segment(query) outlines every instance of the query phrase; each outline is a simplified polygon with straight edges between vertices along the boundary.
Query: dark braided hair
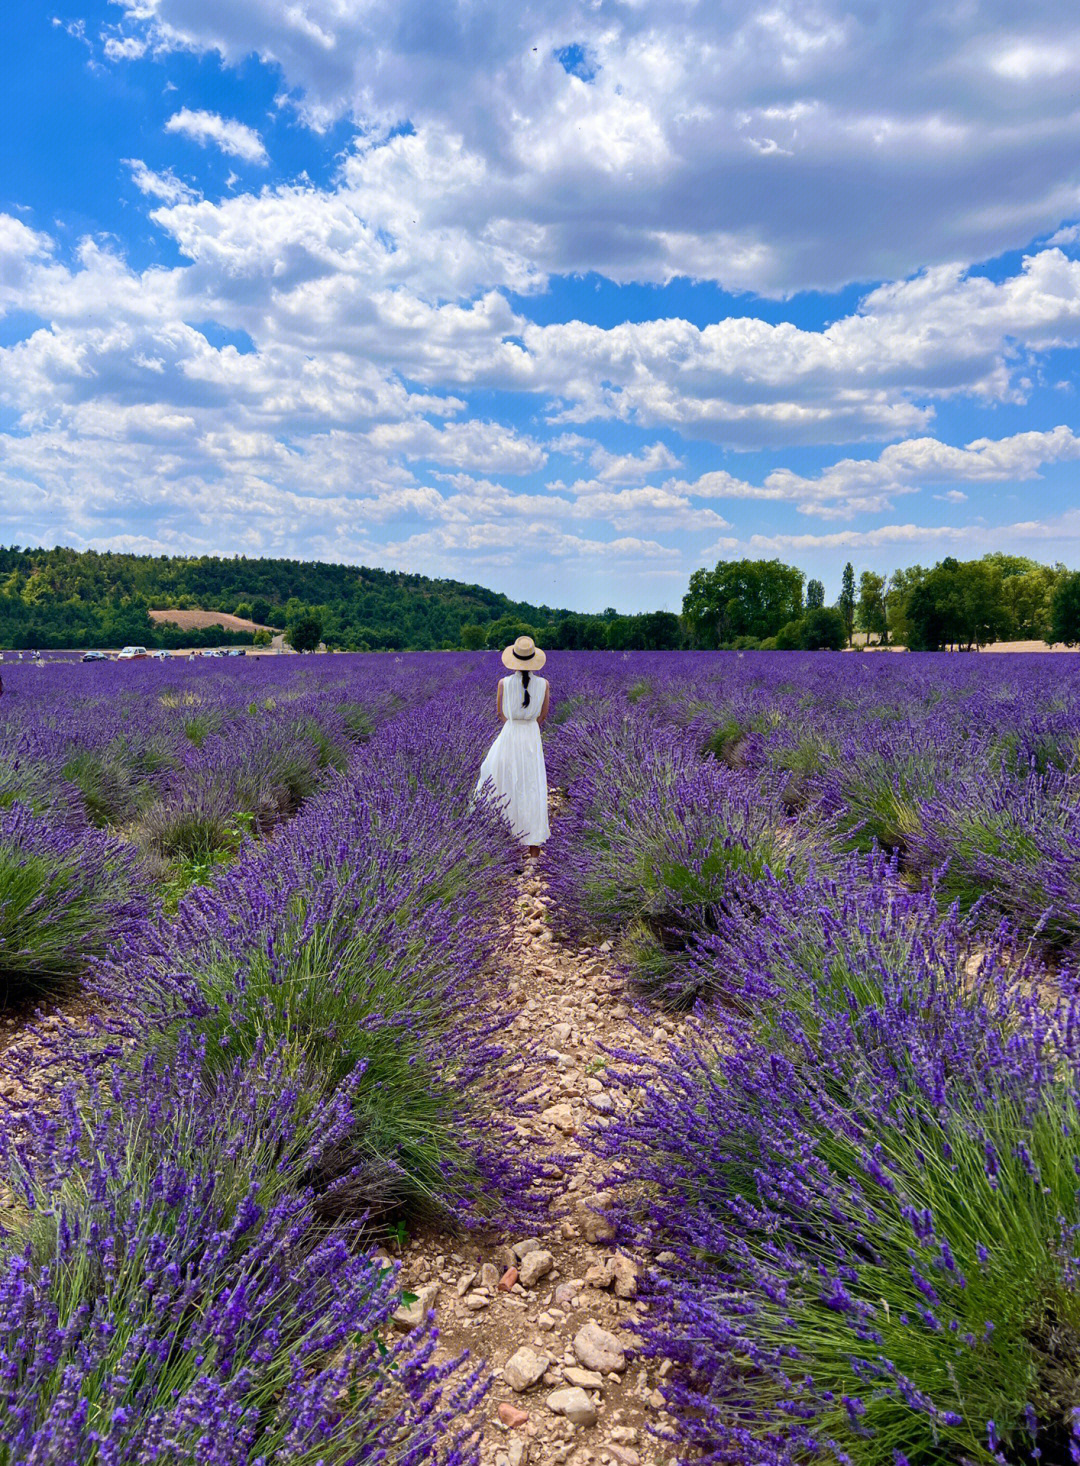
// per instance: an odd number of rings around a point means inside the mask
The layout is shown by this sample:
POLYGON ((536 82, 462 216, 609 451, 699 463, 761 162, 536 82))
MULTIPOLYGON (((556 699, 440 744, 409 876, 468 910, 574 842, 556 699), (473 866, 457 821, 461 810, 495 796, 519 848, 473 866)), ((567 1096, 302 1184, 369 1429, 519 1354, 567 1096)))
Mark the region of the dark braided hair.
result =
POLYGON ((524 690, 523 701, 523 706, 528 707, 530 700, 529 688, 530 674, 528 670, 524 670, 520 673, 524 690))

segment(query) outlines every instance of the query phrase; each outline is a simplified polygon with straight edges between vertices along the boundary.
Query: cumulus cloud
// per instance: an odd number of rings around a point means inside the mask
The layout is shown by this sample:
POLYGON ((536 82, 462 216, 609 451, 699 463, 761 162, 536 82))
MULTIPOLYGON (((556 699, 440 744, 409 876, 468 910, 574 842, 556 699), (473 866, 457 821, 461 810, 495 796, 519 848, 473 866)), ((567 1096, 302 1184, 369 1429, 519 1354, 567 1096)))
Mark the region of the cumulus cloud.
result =
POLYGON ((1057 0, 1033 0, 1021 13, 1005 0, 970 5, 894 0, 885 26, 873 7, 823 0, 811 7, 738 0, 729 5, 680 6, 668 0, 588 7, 562 0, 515 8, 487 0, 433 10, 427 0, 374 0, 360 7, 322 0, 287 6, 260 0, 123 0, 123 36, 140 36, 156 47, 212 52, 236 66, 254 53, 282 72, 284 96, 315 129, 349 115, 370 138, 408 120, 436 155, 453 149, 478 186, 447 193, 438 177, 421 181, 410 197, 421 212, 440 199, 442 227, 475 238, 529 238, 529 255, 542 272, 600 271, 614 279, 666 281, 679 274, 717 280, 729 288, 780 294, 852 281, 903 278, 928 264, 988 258, 1054 230, 1080 213, 1075 82, 1080 43, 1073 13, 1057 0))
POLYGON ((875 549, 887 546, 909 546, 963 541, 971 538, 971 530, 948 526, 926 526, 907 523, 882 526, 868 530, 846 530, 825 534, 801 534, 751 535, 744 545, 751 554, 771 554, 842 549, 846 550, 875 549))
POLYGON ((131 60, 138 59, 145 55, 148 48, 148 41, 134 36, 106 35, 103 42, 104 52, 107 58, 114 61, 131 60))
POLYGON ((258 132, 245 124, 205 110, 192 110, 185 107, 168 119, 165 125, 165 131, 187 136, 201 145, 213 144, 226 154, 253 164, 266 165, 269 160, 265 147, 258 132))
POLYGON ((145 195, 159 200, 169 205, 191 202, 198 197, 197 191, 178 179, 172 170, 155 171, 151 169, 140 159, 126 159, 121 160, 130 167, 133 183, 145 195))
POLYGON ((598 445, 590 455, 589 461, 602 482, 638 482, 647 476, 681 467, 680 461, 663 442, 655 442, 638 454, 615 454, 598 445))
MULTIPOLYGON (((864 524, 905 494, 978 495, 982 510, 989 486, 1019 484, 1080 455, 1080 439, 1069 427, 950 443, 925 431, 936 402, 965 395, 976 403, 1020 402, 1042 354, 1080 343, 1080 265, 1057 247, 1040 250, 997 280, 952 266, 875 289, 832 325, 813 331, 747 314, 702 326, 675 317, 602 327, 571 320, 539 326, 494 287, 444 297, 441 261, 397 248, 359 215, 344 178, 323 189, 290 186, 216 203, 187 193, 181 180, 131 160, 132 177, 188 256, 179 266, 136 269, 114 248, 87 238, 69 255, 18 218, 0 215, 0 281, 29 324, 0 354, 0 400, 14 426, 0 435, 0 485, 11 539, 116 543, 125 535, 248 553, 329 554, 497 582, 505 570, 521 594, 555 601, 541 567, 627 567, 641 595, 692 567, 701 543, 753 553, 829 554, 843 547, 883 550, 912 532, 947 542, 965 529, 864 524), (840 522, 832 534, 787 537, 758 533, 771 504, 840 522), (864 458, 849 452, 810 472, 795 455, 801 442, 851 443, 870 436, 900 438, 864 458), (714 466, 721 445, 767 448, 779 465, 752 473, 714 466), (564 455, 560 479, 550 472, 551 455, 564 455)), ((483 240, 444 270, 473 283, 498 257, 483 240)))
POLYGON ((383 424, 371 430, 367 439, 376 450, 388 453, 400 453, 410 460, 427 459, 443 464, 452 463, 464 469, 524 475, 543 467, 547 460, 546 454, 538 443, 501 424, 474 419, 462 423, 450 422, 437 427, 423 419, 383 424))
MULTIPOLYGON (((1031 431, 996 440, 981 438, 959 448, 929 437, 912 439, 888 446, 874 459, 845 458, 810 477, 783 467, 770 471, 759 484, 743 481, 723 471, 708 472, 693 482, 670 480, 665 489, 702 498, 763 500, 790 503, 804 513, 836 518, 889 509, 893 496, 918 492, 923 486, 956 481, 969 483, 1022 482, 1037 478, 1043 466, 1080 458, 1080 439, 1068 426, 1061 425, 1049 431, 1031 431)), ((962 503, 969 496, 955 488, 936 497, 962 503)))
MULTIPOLYGON (((437 209, 425 215, 424 189, 405 190, 388 205, 378 190, 400 165, 411 175, 425 140, 411 135, 368 150, 360 177, 347 168, 332 188, 286 187, 215 201, 182 202, 152 215, 228 304, 236 325, 254 334, 269 328, 308 349, 357 351, 388 362, 417 380, 546 394, 550 421, 572 428, 608 418, 646 429, 664 427, 736 448, 897 438, 926 430, 933 418, 933 399, 967 393, 988 401, 1019 401, 1024 396, 1027 361, 1017 351, 1040 352, 1080 342, 1080 264, 1058 247, 1039 249, 1005 280, 993 280, 957 265, 941 266, 868 292, 854 311, 818 331, 745 313, 702 326, 677 318, 631 321, 607 328, 572 319, 539 326, 509 307, 503 289, 527 294, 544 280, 532 255, 529 231, 462 231, 447 225, 437 209)), ((431 170, 445 191, 483 192, 467 170, 451 188, 459 162, 452 155, 431 170)))
POLYGON ((1080 549, 1080 511, 1071 510, 1038 519, 992 523, 975 522, 959 526, 922 525, 914 523, 888 524, 869 529, 848 529, 824 534, 802 533, 754 534, 746 538, 724 537, 710 546, 700 557, 706 561, 719 555, 742 554, 761 556, 776 554, 816 554, 833 551, 871 552, 894 547, 903 555, 924 546, 939 554, 976 554, 999 550, 1005 545, 1016 554, 1028 551, 1034 555, 1059 559, 1066 553, 1074 558, 1080 549))

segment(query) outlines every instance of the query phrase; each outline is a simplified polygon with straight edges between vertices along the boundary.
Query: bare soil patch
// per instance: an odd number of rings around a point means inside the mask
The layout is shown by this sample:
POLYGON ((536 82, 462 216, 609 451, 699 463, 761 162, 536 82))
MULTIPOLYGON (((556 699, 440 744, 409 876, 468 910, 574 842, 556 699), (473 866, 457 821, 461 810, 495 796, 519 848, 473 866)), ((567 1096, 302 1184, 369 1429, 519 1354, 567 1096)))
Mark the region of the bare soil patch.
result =
POLYGON ((436 1314, 441 1360, 467 1351, 492 1369, 493 1386, 482 1406, 482 1466, 593 1466, 676 1466, 672 1445, 657 1434, 668 1423, 661 1391, 668 1364, 636 1358, 631 1324, 646 1307, 636 1296, 642 1261, 616 1249, 603 1214, 614 1198, 601 1190, 601 1167, 581 1141, 582 1132, 632 1103, 623 1091, 605 1086, 606 1049, 661 1051, 683 1028, 676 1020, 633 1012, 611 963, 610 946, 574 949, 556 940, 547 920, 550 903, 540 872, 523 876, 504 958, 512 998, 520 1010, 504 1039, 520 1063, 521 1112, 507 1115, 527 1152, 554 1160, 561 1173, 561 1195, 544 1236, 483 1237, 433 1230, 408 1239, 402 1253, 402 1287, 418 1296, 417 1317, 425 1306, 436 1314), (608 1336, 619 1352, 602 1368, 603 1353, 594 1347, 608 1336))
MULTIPOLYGON (((983 653, 1063 653, 1076 652, 1077 648, 1058 643, 1051 646, 1040 640, 1015 640, 996 642, 977 649, 983 653)), ((867 651, 902 652, 908 650, 905 646, 892 643, 882 646, 875 641, 870 641, 865 633, 855 632, 853 639, 853 647, 844 650, 860 649, 867 651)))
POLYGON ((216 626, 232 631, 241 631, 253 633, 260 629, 273 629, 250 620, 227 613, 190 608, 191 609, 163 609, 151 610, 147 613, 152 621, 174 625, 183 630, 196 630, 216 626))

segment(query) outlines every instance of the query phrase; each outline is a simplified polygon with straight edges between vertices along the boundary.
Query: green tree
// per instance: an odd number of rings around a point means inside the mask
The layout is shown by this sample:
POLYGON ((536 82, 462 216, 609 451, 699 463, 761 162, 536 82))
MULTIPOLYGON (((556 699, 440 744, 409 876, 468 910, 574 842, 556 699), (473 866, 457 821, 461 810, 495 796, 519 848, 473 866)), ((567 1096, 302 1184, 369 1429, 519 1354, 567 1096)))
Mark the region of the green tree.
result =
POLYGON ((847 639, 850 644, 853 630, 856 600, 855 593, 855 577, 853 565, 848 561, 844 567, 842 577, 842 586, 838 604, 838 608, 843 618, 847 639))
POLYGON ((809 611, 799 624, 798 646, 804 650, 842 650, 847 639, 845 623, 841 612, 835 608, 821 606, 809 611))
POLYGON ((579 636, 579 643, 581 648, 587 650, 603 649, 607 645, 606 636, 606 624, 604 620, 597 616, 581 618, 579 636))
POLYGON ((253 607, 251 601, 242 600, 237 602, 234 608, 233 614, 239 618, 253 620, 253 607))
POLYGON ((502 649, 523 635, 535 637, 533 626, 514 616, 506 616, 493 621, 485 628, 486 644, 490 649, 502 649))
POLYGON ((664 611, 657 611, 642 614, 635 618, 641 625, 642 645, 649 650, 672 650, 683 646, 683 631, 680 619, 675 613, 664 611))
POLYGON ((886 619, 893 642, 903 646, 911 646, 911 625, 907 616, 907 608, 912 593, 925 579, 930 572, 919 564, 905 569, 899 569, 893 572, 888 581, 885 593, 886 619))
POLYGON ((266 625, 270 624, 273 608, 271 603, 266 597, 256 596, 251 599, 251 619, 259 625, 266 625))
POLYGON ((482 649, 486 644, 487 634, 484 626, 474 623, 462 625, 460 632, 460 645, 468 650, 475 650, 482 649))
POLYGON ((252 639, 253 645, 259 647, 271 645, 272 641, 271 633, 266 628, 260 628, 255 631, 252 639))
POLYGON ((561 649, 572 650, 581 648, 583 644, 584 618, 573 616, 568 616, 561 619, 555 627, 555 635, 552 645, 561 649))
POLYGON ((885 577, 871 571, 865 571, 860 575, 859 586, 859 595, 856 611, 856 618, 859 628, 869 635, 877 634, 881 644, 887 643, 887 618, 885 598, 885 577))
POLYGON ((995 566, 1001 571, 1003 600, 1009 619, 1008 638, 1022 640, 1044 640, 1050 631, 1052 597, 1060 577, 1066 572, 1063 565, 1042 565, 1023 557, 994 554, 983 557, 983 563, 995 566))
POLYGON ((906 614, 910 627, 909 645, 914 649, 937 650, 953 645, 967 649, 984 645, 1000 638, 1008 629, 1008 616, 1002 593, 1002 577, 999 569, 984 562, 960 562, 948 556, 937 565, 911 593, 906 604, 906 614))
POLYGON ((607 623, 607 646, 613 650, 639 650, 645 648, 644 629, 641 623, 641 618, 629 616, 617 616, 607 623))
POLYGON ((298 652, 315 651, 322 639, 323 625, 318 616, 312 613, 302 613, 294 618, 288 626, 285 635, 289 644, 298 652))
POLYGON ((796 650, 801 647, 802 623, 798 620, 793 620, 788 622, 778 630, 774 638, 770 638, 775 643, 775 649, 783 651, 796 650))
POLYGON ((768 637, 801 615, 803 572, 778 560, 743 560, 718 563, 714 570, 700 569, 691 575, 688 591, 683 601, 683 613, 695 645, 710 647, 732 642, 739 636, 768 637))
POLYGON ((1080 572, 1065 572, 1058 579, 1051 601, 1049 633, 1046 638, 1048 644, 1063 643, 1070 646, 1080 643, 1080 572))
POLYGON ((810 579, 807 584, 806 591, 806 604, 807 610, 814 610, 824 606, 825 596, 824 584, 818 579, 810 579))

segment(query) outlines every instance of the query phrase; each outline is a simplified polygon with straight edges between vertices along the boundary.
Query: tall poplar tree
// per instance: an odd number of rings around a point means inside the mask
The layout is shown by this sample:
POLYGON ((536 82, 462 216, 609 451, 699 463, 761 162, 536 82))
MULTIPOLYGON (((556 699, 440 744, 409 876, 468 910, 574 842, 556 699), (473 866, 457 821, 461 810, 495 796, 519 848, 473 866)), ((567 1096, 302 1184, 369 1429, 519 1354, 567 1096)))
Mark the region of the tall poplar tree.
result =
POLYGON ((844 621, 849 645, 852 638, 856 600, 854 567, 851 562, 847 562, 844 567, 842 578, 842 586, 838 606, 844 621))

